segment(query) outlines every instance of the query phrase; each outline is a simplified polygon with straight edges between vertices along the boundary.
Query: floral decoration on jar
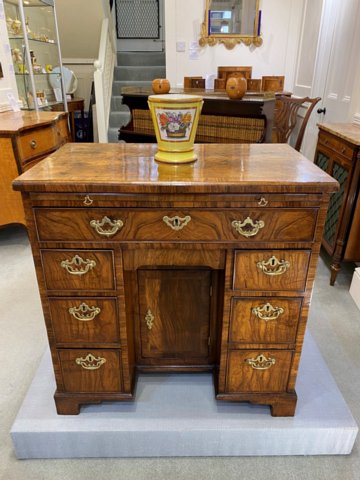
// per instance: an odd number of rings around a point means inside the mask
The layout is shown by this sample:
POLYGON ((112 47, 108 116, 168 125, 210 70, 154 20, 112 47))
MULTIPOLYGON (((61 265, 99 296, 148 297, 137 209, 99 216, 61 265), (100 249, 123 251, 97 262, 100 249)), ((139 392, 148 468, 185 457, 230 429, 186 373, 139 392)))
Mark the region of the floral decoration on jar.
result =
POLYGON ((187 129, 191 126, 193 120, 193 116, 191 112, 173 111, 164 111, 158 114, 159 121, 161 130, 166 132, 168 137, 182 138, 186 136, 187 129))

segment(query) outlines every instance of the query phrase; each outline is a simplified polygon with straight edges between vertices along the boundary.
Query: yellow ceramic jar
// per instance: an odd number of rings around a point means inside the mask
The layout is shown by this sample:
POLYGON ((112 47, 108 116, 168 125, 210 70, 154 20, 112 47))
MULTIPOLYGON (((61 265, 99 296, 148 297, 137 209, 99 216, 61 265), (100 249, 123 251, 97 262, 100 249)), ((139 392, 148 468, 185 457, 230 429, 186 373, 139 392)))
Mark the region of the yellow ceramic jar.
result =
POLYGON ((152 95, 148 97, 148 103, 155 131, 158 146, 158 150, 155 155, 155 159, 160 162, 179 164, 180 163, 187 163, 195 161, 198 158, 194 152, 194 142, 199 118, 203 102, 202 97, 194 95, 174 94, 169 94, 165 95, 152 95))

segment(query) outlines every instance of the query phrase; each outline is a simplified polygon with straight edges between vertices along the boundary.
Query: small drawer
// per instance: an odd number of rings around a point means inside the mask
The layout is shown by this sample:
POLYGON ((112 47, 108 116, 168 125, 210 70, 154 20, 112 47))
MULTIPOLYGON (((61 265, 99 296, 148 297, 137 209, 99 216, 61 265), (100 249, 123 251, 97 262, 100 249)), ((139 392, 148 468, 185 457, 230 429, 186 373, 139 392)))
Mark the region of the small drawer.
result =
POLYGON ((21 161, 25 161, 33 157, 44 156, 45 153, 50 152, 56 149, 59 142, 58 136, 54 126, 48 126, 48 127, 31 131, 27 131, 17 138, 17 147, 21 161))
POLYGON ((291 343, 295 341, 297 327, 301 309, 302 298, 287 299, 279 297, 257 297, 255 298, 233 298, 231 306, 230 342, 235 343, 291 343))
POLYGON ((118 392, 122 390, 122 384, 120 364, 120 351, 116 350, 104 350, 92 349, 88 350, 78 349, 66 349, 62 350, 58 350, 65 391, 70 392, 118 392))
POLYGON ((114 263, 113 252, 110 250, 41 250, 41 255, 46 287, 49 290, 73 290, 77 291, 92 290, 106 291, 115 289, 114 263))
POLYGON ((229 353, 228 364, 228 369, 227 392, 232 393, 253 392, 251 393, 262 392, 266 393, 275 392, 286 392, 292 360, 293 352, 288 350, 234 350, 229 353))
POLYGON ((56 240, 80 241, 85 240, 168 241, 232 241, 236 242, 255 241, 313 241, 318 209, 314 208, 296 209, 260 209, 230 209, 214 210, 208 209, 200 210, 181 210, 102 209, 43 209, 34 209, 39 241, 56 240))
POLYGON ((119 335, 117 317, 117 302, 115 298, 85 298, 78 297, 74 298, 59 299, 53 298, 49 299, 50 310, 52 323, 55 334, 56 343, 114 343, 119 342, 119 335))
POLYGON ((342 139, 325 134, 321 132, 319 138, 319 142, 323 145, 346 157, 351 159, 353 155, 354 151, 353 147, 350 146, 345 143, 342 139))
POLYGON ((281 290, 304 291, 305 289, 307 275, 310 258, 310 251, 280 250, 238 251, 235 252, 233 280, 233 289, 248 290, 254 290, 277 291, 281 290))

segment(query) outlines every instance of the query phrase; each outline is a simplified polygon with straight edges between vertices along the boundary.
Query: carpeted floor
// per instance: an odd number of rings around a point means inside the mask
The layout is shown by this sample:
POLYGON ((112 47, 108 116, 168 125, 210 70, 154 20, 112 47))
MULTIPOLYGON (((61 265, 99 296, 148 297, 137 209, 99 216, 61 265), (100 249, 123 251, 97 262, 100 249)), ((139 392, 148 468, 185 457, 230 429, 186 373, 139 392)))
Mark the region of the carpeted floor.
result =
MULTIPOLYGON (((147 480, 151 478, 173 480, 183 479, 210 480, 232 479, 261 480, 358 480, 360 476, 360 455, 357 442, 351 455, 347 456, 303 457, 179 458, 54 460, 35 460, 19 461, 14 457, 9 431, 46 346, 46 339, 32 258, 25 230, 20 227, 8 227, 0 230, 0 366, 0 459, 0 480, 92 480, 147 480)), ((348 292, 353 272, 353 265, 345 265, 339 276, 335 287, 329 287, 328 258, 320 258, 309 320, 309 327, 356 421, 360 423, 360 313, 348 292)))

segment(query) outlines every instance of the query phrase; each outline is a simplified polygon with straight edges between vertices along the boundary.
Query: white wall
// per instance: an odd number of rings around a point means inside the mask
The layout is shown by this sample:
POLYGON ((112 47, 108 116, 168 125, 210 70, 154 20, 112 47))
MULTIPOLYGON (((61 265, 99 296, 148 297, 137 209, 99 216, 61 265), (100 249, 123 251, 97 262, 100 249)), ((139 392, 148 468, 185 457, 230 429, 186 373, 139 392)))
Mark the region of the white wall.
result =
POLYGON ((0 79, 0 111, 9 109, 9 104, 7 96, 8 93, 12 93, 17 100, 17 90, 15 76, 11 56, 9 43, 7 33, 7 29, 5 20, 5 16, 3 6, 3 2, 4 1, 0 0, 0 60, 2 67, 4 77, 0 79))
POLYGON ((263 75, 285 75, 285 89, 291 90, 294 80, 295 65, 302 19, 303 0, 261 0, 262 20, 261 28, 263 39, 263 46, 256 48, 246 46, 242 44, 237 45, 233 50, 227 50, 224 45, 208 46, 199 49, 199 57, 196 61, 189 58, 189 52, 190 42, 199 42, 201 25, 204 20, 205 0, 166 0, 165 7, 166 60, 167 76, 173 86, 183 86, 183 76, 217 74, 217 66, 225 66, 240 65, 253 67, 252 78, 259 78, 263 75), (186 52, 176 52, 176 41, 186 41, 186 52))
POLYGON ((91 86, 94 76, 94 61, 98 58, 102 21, 105 16, 109 14, 109 2, 106 0, 68 0, 56 0, 56 8, 63 65, 73 71, 78 80, 78 86, 74 96, 85 99, 85 110, 88 110, 91 90, 91 86))
POLYGON ((56 0, 56 8, 58 23, 61 48, 63 58, 82 59, 88 59, 94 61, 98 55, 99 44, 102 20, 104 16, 103 6, 101 0, 56 0))

